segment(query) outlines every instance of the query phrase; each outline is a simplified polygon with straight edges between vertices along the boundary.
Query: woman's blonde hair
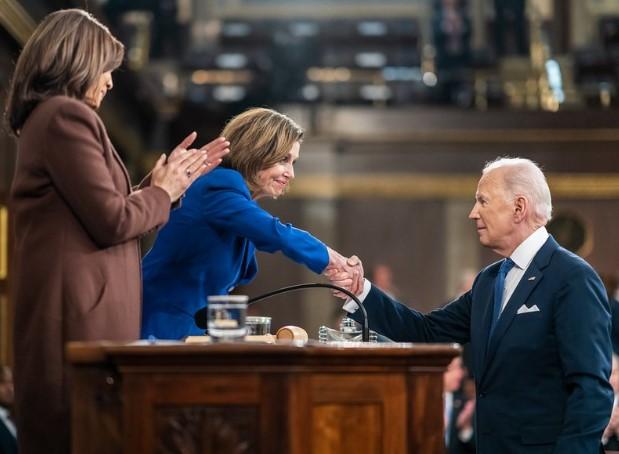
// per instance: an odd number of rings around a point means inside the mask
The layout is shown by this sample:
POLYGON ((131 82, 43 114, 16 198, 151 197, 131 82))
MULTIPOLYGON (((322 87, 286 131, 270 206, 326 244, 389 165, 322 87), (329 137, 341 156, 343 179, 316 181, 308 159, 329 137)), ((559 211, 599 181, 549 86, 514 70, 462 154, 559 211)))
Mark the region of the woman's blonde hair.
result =
POLYGON ((227 124, 221 133, 230 143, 230 151, 223 159, 222 166, 234 169, 241 173, 253 193, 257 190, 256 177, 259 171, 269 168, 286 158, 295 142, 301 142, 304 132, 302 128, 287 116, 271 109, 263 108, 252 108, 232 118, 227 124))
POLYGON ((25 45, 18 59, 8 97, 6 114, 11 130, 17 135, 33 109, 41 102, 55 95, 63 95, 84 100, 87 91, 103 73, 114 70, 121 65, 124 55, 124 46, 111 34, 109 30, 89 13, 80 9, 67 9, 54 12, 46 16, 36 29, 25 45))

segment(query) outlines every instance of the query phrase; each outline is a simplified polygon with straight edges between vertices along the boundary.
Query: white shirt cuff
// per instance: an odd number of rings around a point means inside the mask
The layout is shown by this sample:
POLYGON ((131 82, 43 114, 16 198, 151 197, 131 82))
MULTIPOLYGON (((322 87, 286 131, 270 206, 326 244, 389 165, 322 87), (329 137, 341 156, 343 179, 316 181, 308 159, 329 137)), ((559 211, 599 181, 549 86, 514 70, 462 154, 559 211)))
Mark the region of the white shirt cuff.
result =
MULTIPOLYGON (((353 300, 349 298, 343 305, 343 310, 349 313, 353 313, 357 311, 358 307, 357 303, 353 300)), ((364 278, 364 284, 362 294, 358 295, 358 299, 363 303, 365 299, 369 293, 371 289, 372 285, 370 281, 364 278)))
POLYGON ((460 441, 466 443, 470 441, 472 439, 474 431, 472 427, 467 427, 469 428, 461 429, 458 434, 458 437, 460 441))

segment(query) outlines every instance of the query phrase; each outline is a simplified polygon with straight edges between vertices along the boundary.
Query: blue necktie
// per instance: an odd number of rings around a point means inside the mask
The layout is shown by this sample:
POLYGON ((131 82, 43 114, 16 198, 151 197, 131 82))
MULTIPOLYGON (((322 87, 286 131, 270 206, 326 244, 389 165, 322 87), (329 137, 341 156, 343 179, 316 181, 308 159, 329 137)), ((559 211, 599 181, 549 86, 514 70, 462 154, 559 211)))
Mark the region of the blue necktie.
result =
POLYGON ((510 258, 506 258, 501 264, 495 281, 494 290, 494 302, 493 315, 489 338, 491 338, 499 318, 501 312, 503 293, 504 293, 505 279, 509 271, 514 267, 515 263, 510 258))

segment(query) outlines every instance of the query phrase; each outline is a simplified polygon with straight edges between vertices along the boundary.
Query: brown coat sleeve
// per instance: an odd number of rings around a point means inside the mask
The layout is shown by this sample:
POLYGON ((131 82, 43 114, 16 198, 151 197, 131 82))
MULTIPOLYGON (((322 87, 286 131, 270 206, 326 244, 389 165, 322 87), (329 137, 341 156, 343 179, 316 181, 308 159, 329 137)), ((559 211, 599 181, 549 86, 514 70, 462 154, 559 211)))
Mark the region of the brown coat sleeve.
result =
MULTIPOLYGON (((152 171, 146 175, 138 185, 134 187, 134 190, 142 189, 150 186, 151 184, 152 171)), ((172 210, 180 208, 182 205, 182 200, 186 194, 182 194, 180 198, 179 199, 172 203, 171 208, 172 210)))
POLYGON ((117 159, 113 150, 104 150, 107 139, 104 128, 95 113, 88 107, 79 103, 68 103, 59 107, 57 114, 53 116, 47 126, 46 134, 49 140, 43 153, 45 164, 53 183, 94 241, 101 247, 116 245, 135 238, 167 221, 169 215, 170 201, 168 194, 162 189, 157 187, 149 187, 126 194, 120 191, 114 183, 105 160, 117 159))

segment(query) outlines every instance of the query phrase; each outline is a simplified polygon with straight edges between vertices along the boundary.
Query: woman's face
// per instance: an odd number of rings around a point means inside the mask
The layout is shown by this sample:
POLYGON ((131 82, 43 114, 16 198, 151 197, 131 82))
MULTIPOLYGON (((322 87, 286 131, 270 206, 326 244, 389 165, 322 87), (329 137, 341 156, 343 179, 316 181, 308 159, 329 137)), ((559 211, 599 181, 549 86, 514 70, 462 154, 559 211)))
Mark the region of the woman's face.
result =
POLYGON ((99 108, 105 95, 106 95, 107 91, 111 90, 113 86, 112 75, 112 71, 107 71, 99 76, 99 77, 91 87, 87 90, 85 98, 86 103, 95 109, 99 108))
POLYGON ((278 163, 264 170, 258 171, 255 182, 258 189, 253 195, 253 199, 257 199, 265 197, 277 198, 287 190, 289 183, 294 177, 294 165, 299 156, 300 146, 300 142, 295 142, 285 158, 278 163))

